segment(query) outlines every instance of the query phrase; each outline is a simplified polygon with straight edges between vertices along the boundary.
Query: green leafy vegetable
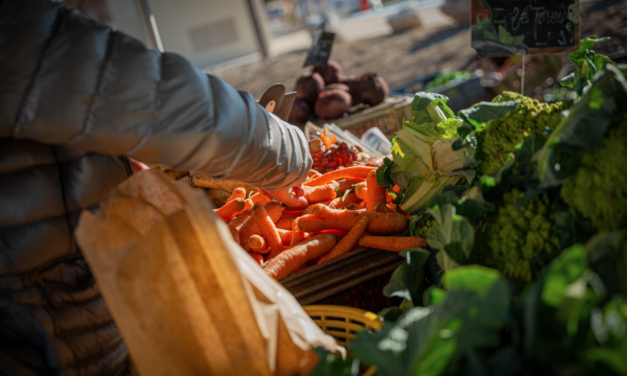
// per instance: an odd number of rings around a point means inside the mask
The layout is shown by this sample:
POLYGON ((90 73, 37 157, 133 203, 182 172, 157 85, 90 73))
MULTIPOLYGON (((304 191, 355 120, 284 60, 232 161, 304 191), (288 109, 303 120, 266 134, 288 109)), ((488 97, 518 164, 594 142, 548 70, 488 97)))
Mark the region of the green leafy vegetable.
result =
POLYGON ((470 283, 462 288, 453 282, 447 294, 434 305, 413 308, 404 313, 395 323, 385 323, 380 333, 360 332, 350 344, 350 350, 357 357, 377 366, 381 375, 439 375, 452 372, 467 358, 481 349, 492 347, 498 345, 500 329, 504 326, 509 302, 510 293, 504 280, 494 278, 494 274, 477 272, 477 267, 462 267, 449 273, 455 273, 448 280, 465 280, 470 283))
POLYGON ((391 139, 394 161, 384 161, 384 165, 377 170, 377 179, 379 184, 386 187, 390 190, 396 184, 402 191, 395 201, 400 203, 402 210, 409 214, 419 213, 427 205, 431 198, 437 195, 447 186, 459 183, 466 175, 462 172, 457 172, 472 161, 474 150, 471 146, 466 146, 459 150, 453 150, 453 144, 459 136, 457 130, 462 123, 446 105, 448 98, 440 94, 420 92, 416 94, 411 108, 416 112, 411 121, 405 121, 401 130, 391 139))
POLYGON ((449 270, 460 264, 464 264, 468 259, 474 242, 474 235, 472 226, 470 222, 467 218, 456 214, 456 208, 453 204, 447 203, 440 207, 428 209, 428 213, 435 217, 436 223, 429 232, 427 238, 427 243, 430 247, 440 251, 437 257, 441 268, 445 271, 449 270))
POLYGON ((410 236, 414 236, 421 237, 426 239, 428 233, 431 228, 437 221, 428 213, 424 213, 420 215, 416 215, 411 218, 409 226, 410 230, 410 236))
POLYGON ((500 273, 496 270, 480 266, 474 265, 461 268, 459 268, 446 273, 445 274, 442 281, 444 287, 448 290, 467 290, 481 292, 486 290, 495 281, 500 278, 500 273))
POLYGON ((591 268, 600 276, 607 291, 608 295, 612 296, 623 292, 627 292, 627 230, 608 232, 601 233, 592 238, 586 245, 589 252, 589 256, 591 268))
POLYGON ((589 87, 594 76, 597 73, 607 64, 613 62, 607 56, 595 54, 593 50, 594 43, 607 41, 610 38, 598 38, 595 36, 591 36, 585 39, 580 40, 578 52, 570 53, 568 59, 575 67, 575 71, 564 77, 561 81, 561 85, 575 90, 579 96, 584 90, 589 87))
POLYGON ((329 353, 322 347, 316 347, 315 351, 319 358, 319 361, 316 367, 310 374, 310 376, 355 376, 359 375, 359 366, 360 362, 352 357, 348 357, 344 360, 340 357, 329 353))
POLYGON ((612 124, 616 124, 625 119, 625 103, 627 103, 627 83, 621 72, 615 66, 607 65, 595 78, 594 82, 590 88, 575 104, 568 115, 551 134, 538 157, 538 173, 543 187, 557 186, 562 184, 577 171, 582 153, 590 152, 602 146, 605 135, 612 124))
POLYGON ((593 348, 599 348, 593 341, 589 341, 586 337, 590 332, 592 313, 596 306, 601 303, 606 291, 600 279, 588 266, 586 251, 582 245, 578 244, 562 252, 546 269, 542 277, 525 292, 522 302, 525 311, 522 318, 525 331, 525 340, 524 347, 527 357, 533 359, 535 366, 545 368, 549 366, 556 371, 568 367, 584 367, 585 352, 581 354, 587 342, 593 348))
POLYGON ((589 346, 586 352, 586 359, 588 363, 604 365, 616 373, 623 375, 627 374, 627 359, 624 354, 627 354, 627 299, 617 294, 612 301, 605 305, 602 309, 598 308, 592 311, 591 322, 592 330, 595 338, 602 346, 589 346))
POLYGON ((515 110, 520 102, 520 100, 509 100, 511 101, 488 102, 481 102, 473 105, 467 109, 459 111, 459 116, 465 121, 474 126, 476 131, 481 132, 488 121, 501 117, 507 116, 510 113, 515 110))
POLYGON ((462 70, 452 72, 448 71, 442 72, 438 72, 433 79, 426 84, 424 90, 430 90, 439 86, 449 83, 453 83, 462 82, 470 80, 474 76, 470 73, 462 70))
POLYGON ((383 295, 387 297, 400 297, 408 300, 415 304, 421 303, 422 289, 424 282, 424 266, 430 254, 428 251, 417 248, 411 248, 402 252, 406 258, 407 262, 398 267, 393 273, 388 283, 383 290, 383 295))

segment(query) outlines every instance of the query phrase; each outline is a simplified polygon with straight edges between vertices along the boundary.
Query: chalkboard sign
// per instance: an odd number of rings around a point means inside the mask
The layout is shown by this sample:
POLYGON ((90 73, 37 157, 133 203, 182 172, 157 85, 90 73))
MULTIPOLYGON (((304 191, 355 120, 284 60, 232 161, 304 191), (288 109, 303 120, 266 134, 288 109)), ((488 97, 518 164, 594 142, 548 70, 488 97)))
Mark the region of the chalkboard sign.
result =
POLYGON ((579 42, 579 0, 471 0, 471 18, 472 46, 480 56, 499 56, 558 53, 564 53, 577 51, 579 42))
POLYGON ((328 32, 324 32, 323 28, 320 28, 314 33, 312 46, 309 51, 307 58, 305 62, 304 67, 312 65, 317 66, 326 66, 329 58, 335 34, 328 32))

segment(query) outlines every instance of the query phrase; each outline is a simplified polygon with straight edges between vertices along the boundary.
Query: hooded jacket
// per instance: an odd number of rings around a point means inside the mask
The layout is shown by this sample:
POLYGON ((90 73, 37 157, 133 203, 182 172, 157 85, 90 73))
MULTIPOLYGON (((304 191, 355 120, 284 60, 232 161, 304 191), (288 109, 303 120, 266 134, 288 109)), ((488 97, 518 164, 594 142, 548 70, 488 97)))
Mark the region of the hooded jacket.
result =
POLYGON ((0 373, 4 375, 124 375, 127 371, 127 350, 72 234, 82 210, 94 210, 110 191, 130 174, 127 156, 151 164, 165 164, 175 169, 201 171, 215 178, 240 180, 272 190, 282 189, 304 182, 312 162, 304 136, 298 129, 269 114, 247 93, 237 91, 220 79, 203 73, 182 57, 148 49, 138 41, 48 0, 0 0, 0 373))

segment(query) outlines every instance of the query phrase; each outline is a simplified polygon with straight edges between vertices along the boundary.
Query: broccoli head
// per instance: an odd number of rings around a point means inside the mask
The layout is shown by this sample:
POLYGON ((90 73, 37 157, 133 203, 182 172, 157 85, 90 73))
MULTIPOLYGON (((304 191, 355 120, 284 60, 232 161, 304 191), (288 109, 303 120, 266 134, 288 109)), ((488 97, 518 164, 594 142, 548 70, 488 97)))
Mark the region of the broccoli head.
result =
POLYGON ((484 228, 488 251, 485 258, 485 265, 498 269, 507 277, 519 282, 528 283, 533 279, 544 265, 542 260, 545 256, 558 251, 560 243, 559 239, 555 233, 555 221, 560 212, 554 208, 549 208, 539 196, 517 209, 514 204, 524 195, 519 189, 515 188, 503 195, 503 202, 497 209, 496 216, 490 219, 484 228))
POLYGON ((506 163, 510 153, 514 152, 519 143, 534 136, 536 132, 541 132, 547 127, 552 130, 560 123, 562 111, 568 108, 570 104, 563 102, 558 102, 551 104, 540 103, 534 99, 512 92, 504 92, 498 100, 500 102, 517 100, 521 101, 517 108, 506 116, 491 120, 486 123, 484 130, 477 133, 477 158, 482 161, 478 168, 479 175, 488 175, 498 172, 506 163))
POLYGON ((583 155, 581 161, 580 166, 576 173, 567 180, 561 188, 561 197, 566 203, 590 221, 593 227, 600 231, 610 231, 627 227, 627 120, 610 128, 605 137, 601 147, 583 155))

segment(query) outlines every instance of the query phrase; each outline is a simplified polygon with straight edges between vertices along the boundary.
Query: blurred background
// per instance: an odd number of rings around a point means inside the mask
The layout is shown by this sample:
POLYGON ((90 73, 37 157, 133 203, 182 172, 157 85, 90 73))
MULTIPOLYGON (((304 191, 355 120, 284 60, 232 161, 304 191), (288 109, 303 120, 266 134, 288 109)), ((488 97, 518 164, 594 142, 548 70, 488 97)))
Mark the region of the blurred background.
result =
MULTIPOLYGON (((60 2, 71 8, 77 8, 90 17, 107 24, 143 41, 150 47, 181 54, 205 71, 221 77, 238 89, 249 91, 258 99, 271 84, 283 83, 289 91, 304 70, 303 64, 312 41, 312 32, 324 22, 327 31, 337 33, 330 57, 340 64, 345 75, 375 72, 387 82, 391 96, 408 94, 427 89, 458 97, 452 107, 461 107, 498 94, 504 90, 520 90, 521 63, 519 57, 499 58, 478 58, 470 45, 469 13, 471 0, 151 0, 65 0, 60 2)), ((598 45, 595 52, 604 54, 619 62, 625 62, 627 55, 627 0, 580 0, 581 39, 591 35, 612 37, 610 41, 598 45)), ((558 79, 570 70, 566 55, 536 55, 526 60, 525 94, 547 102, 568 99, 568 92, 559 86, 558 79)))

